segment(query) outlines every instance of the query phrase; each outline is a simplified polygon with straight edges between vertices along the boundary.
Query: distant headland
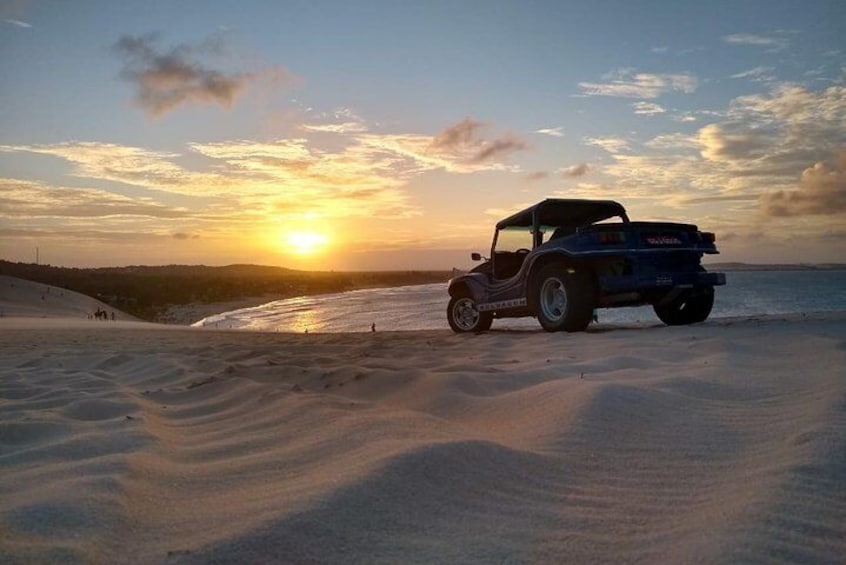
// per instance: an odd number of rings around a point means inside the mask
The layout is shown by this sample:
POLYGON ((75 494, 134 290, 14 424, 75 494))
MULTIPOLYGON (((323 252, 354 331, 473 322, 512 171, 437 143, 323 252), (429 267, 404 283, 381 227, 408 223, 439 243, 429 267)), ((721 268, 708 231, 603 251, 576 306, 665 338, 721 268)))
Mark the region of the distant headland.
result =
POLYGON ((384 271, 364 272, 302 271, 278 267, 251 265, 233 265, 217 267, 197 265, 135 266, 100 268, 70 268, 0 260, 0 275, 6 275, 75 291, 95 298, 118 309, 148 321, 179 323, 194 321, 182 319, 181 307, 188 305, 205 305, 209 314, 298 296, 341 292, 360 289, 446 282, 451 275, 451 271, 384 271))

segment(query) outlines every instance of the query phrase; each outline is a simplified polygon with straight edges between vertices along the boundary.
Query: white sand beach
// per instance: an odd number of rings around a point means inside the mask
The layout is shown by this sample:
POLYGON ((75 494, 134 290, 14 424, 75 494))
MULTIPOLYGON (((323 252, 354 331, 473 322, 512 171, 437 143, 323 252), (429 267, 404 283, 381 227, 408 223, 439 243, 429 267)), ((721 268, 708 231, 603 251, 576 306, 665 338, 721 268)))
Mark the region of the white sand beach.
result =
POLYGON ((479 335, 457 335, 444 331, 310 335, 207 330, 132 322, 97 322, 55 304, 52 317, 13 306, 25 297, 6 291, 0 327, 0 562, 191 563, 533 563, 840 562, 846 547, 846 313, 720 320, 688 327, 622 326, 576 334, 494 331, 479 335))

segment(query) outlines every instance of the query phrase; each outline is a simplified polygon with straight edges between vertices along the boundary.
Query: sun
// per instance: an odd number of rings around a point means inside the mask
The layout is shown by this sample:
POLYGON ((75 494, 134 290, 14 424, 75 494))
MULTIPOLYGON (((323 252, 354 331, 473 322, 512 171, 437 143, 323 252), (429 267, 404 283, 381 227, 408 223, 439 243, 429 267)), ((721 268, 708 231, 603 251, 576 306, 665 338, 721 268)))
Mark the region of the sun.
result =
POLYGON ((313 255, 319 253, 325 249, 329 243, 329 239, 327 235, 322 233, 311 231, 291 231, 285 233, 282 238, 282 243, 286 250, 297 255, 313 255))

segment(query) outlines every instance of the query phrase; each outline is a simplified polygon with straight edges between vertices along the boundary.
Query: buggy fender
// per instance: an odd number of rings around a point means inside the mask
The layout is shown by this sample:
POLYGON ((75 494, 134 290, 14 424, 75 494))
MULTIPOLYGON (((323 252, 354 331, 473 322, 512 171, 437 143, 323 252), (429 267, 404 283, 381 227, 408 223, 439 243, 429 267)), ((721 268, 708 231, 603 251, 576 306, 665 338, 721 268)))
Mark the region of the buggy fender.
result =
POLYGON ((469 296, 478 303, 484 302, 488 294, 486 291, 487 284, 486 275, 479 273, 470 273, 449 280, 448 290, 449 296, 454 297, 463 293, 469 296))
POLYGON ((529 258, 532 259, 524 265, 526 273, 521 277, 524 279, 523 283, 527 288, 531 283, 533 276, 542 268, 546 265, 553 262, 564 262, 572 264, 579 259, 567 249, 559 248, 550 248, 538 252, 529 258))

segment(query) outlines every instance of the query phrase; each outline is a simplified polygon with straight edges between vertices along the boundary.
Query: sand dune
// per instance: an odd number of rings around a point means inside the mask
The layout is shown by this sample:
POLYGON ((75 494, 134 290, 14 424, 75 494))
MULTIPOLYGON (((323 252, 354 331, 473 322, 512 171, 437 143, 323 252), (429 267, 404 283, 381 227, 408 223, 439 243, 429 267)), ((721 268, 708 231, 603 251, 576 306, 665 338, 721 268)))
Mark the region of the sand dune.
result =
POLYGON ((461 337, 448 332, 300 335, 177 329, 138 324, 109 328, 93 323, 71 329, 0 319, 0 370, 4 376, 0 404, 0 561, 375 563, 748 562, 838 562, 846 552, 846 314, 818 316, 715 321, 687 328, 619 327, 573 335, 499 331, 461 337))
POLYGON ((87 319, 98 310, 104 310, 115 315, 115 320, 137 320, 136 318, 118 310, 111 306, 93 298, 70 290, 5 275, 0 275, 0 317, 23 317, 87 319))

